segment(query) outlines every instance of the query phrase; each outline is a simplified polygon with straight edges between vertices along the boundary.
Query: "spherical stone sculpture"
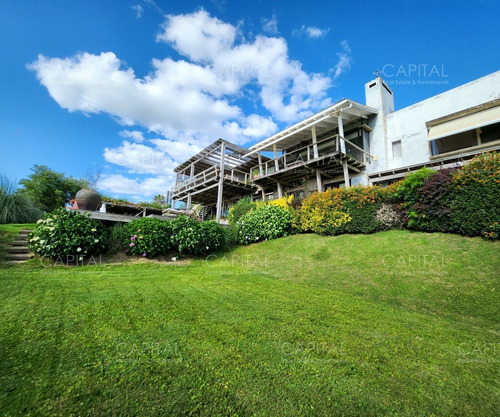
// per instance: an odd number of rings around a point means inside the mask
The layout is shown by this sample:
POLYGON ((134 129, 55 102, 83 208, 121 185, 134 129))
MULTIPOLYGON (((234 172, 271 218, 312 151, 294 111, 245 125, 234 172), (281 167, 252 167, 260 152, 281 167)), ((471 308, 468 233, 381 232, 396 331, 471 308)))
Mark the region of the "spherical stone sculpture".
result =
POLYGON ((94 211, 100 206, 102 202, 102 198, 100 194, 96 191, 87 189, 81 189, 76 193, 75 200, 78 206, 78 209, 94 211))

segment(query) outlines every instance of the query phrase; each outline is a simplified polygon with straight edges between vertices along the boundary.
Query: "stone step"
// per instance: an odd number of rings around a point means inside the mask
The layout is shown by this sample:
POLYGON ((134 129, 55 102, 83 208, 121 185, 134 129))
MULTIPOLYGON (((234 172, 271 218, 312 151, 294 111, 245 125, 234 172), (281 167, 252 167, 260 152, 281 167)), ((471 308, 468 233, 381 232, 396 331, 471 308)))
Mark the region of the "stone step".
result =
POLYGON ((6 254, 4 258, 7 261, 23 261, 31 259, 33 256, 33 255, 29 253, 28 254, 22 253, 24 254, 6 254))
POLYGON ((13 246, 9 248, 6 249, 7 253, 31 253, 29 247, 25 246, 13 246))
POLYGON ((13 246, 26 246, 27 244, 27 240, 18 240, 20 239, 16 240, 12 242, 9 243, 13 246))

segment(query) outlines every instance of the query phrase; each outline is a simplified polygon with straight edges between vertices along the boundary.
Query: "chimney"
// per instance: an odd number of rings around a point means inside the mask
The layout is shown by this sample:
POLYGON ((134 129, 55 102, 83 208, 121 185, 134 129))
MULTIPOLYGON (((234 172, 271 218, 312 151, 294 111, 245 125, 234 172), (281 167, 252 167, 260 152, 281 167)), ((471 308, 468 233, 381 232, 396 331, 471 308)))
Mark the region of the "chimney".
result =
POLYGON ((394 112, 394 98, 392 90, 391 90, 379 75, 375 79, 365 84, 365 89, 366 105, 380 110, 382 113, 386 114, 394 112))

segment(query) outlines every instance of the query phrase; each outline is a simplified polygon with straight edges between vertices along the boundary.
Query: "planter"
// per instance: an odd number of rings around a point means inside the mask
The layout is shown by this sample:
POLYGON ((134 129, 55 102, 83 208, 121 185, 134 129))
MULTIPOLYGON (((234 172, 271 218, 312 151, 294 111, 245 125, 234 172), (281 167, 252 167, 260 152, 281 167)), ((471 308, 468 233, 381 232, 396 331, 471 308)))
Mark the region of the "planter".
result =
POLYGON ((102 197, 97 191, 85 189, 81 189, 76 193, 75 200, 78 206, 78 209, 87 210, 93 211, 100 207, 102 201, 102 197))

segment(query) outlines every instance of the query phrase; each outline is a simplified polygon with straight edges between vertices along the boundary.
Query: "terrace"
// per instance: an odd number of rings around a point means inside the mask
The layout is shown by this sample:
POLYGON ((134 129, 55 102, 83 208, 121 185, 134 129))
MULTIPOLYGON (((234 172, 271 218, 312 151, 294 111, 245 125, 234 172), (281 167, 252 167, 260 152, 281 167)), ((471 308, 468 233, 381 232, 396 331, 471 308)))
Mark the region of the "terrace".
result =
POLYGON ((368 133, 371 129, 368 125, 368 119, 376 115, 376 110, 348 100, 342 101, 266 139, 250 148, 251 152, 245 156, 256 155, 259 162, 250 168, 253 182, 266 189, 277 189, 279 198, 283 193, 283 187, 292 188, 301 180, 312 175, 316 175, 317 189, 321 191, 325 181, 332 181, 342 176, 348 188, 350 175, 363 171, 372 158, 369 152, 369 144, 368 133), (274 158, 265 161, 261 153, 266 151, 274 153, 274 158))
MULTIPOLYGON (((216 220, 220 221, 222 209, 224 202, 234 200, 257 191, 258 187, 251 182, 250 169, 257 161, 257 156, 253 155, 247 156, 248 150, 219 138, 200 152, 176 168, 176 183, 172 190, 172 198, 177 201, 185 201, 187 209, 191 208, 192 204, 201 204, 205 206, 216 205, 216 220)), ((266 163, 268 158, 264 158, 266 163)))

